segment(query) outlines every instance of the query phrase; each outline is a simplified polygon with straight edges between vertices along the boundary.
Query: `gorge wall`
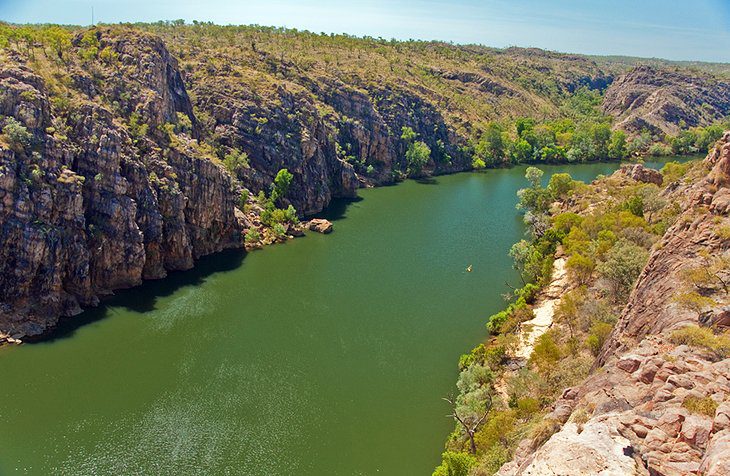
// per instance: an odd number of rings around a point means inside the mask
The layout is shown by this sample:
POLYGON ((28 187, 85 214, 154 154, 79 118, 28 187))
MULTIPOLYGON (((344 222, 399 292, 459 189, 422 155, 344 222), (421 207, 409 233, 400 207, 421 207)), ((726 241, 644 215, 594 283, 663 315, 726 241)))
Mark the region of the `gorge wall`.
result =
MULTIPOLYGON (((470 170, 472 166, 469 142, 488 121, 521 116, 559 118, 565 102, 581 87, 603 92, 623 70, 601 67, 586 57, 520 49, 501 50, 436 43, 401 43, 262 28, 135 25, 77 30, 68 47, 18 43, 0 51, 0 204, 0 332, 18 336, 39 335, 55 325, 61 316, 70 316, 98 303, 99 296, 165 276, 168 271, 189 269, 200 256, 243 245, 243 237, 261 208, 246 208, 256 194, 269 189, 279 169, 288 168, 294 178, 284 202, 293 204, 301 215, 320 213, 335 197, 354 197, 357 187, 391 183, 407 175, 402 127, 409 127, 432 150, 424 175, 470 170), (229 154, 246 155, 245 165, 230 171, 221 162, 229 154)), ((721 80, 705 78, 706 86, 724 107, 730 102, 721 80)), ((622 105, 610 106, 611 113, 623 114, 622 105)))

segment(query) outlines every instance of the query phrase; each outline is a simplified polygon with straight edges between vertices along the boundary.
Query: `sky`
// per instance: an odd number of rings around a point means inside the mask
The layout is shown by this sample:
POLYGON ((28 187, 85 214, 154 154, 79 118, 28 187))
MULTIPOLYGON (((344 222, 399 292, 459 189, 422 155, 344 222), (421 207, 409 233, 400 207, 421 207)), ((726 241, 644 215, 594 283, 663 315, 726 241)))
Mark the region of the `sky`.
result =
POLYGON ((443 40, 458 43, 476 43, 497 47, 515 46, 544 48, 557 51, 590 54, 658 57, 667 59, 730 62, 730 0, 451 0, 201 0, 0 0, 0 20, 16 23, 37 23, 90 24, 92 5, 96 21, 108 23, 167 20, 177 19, 207 21, 222 24, 253 24, 283 26, 320 32, 403 39, 443 40))

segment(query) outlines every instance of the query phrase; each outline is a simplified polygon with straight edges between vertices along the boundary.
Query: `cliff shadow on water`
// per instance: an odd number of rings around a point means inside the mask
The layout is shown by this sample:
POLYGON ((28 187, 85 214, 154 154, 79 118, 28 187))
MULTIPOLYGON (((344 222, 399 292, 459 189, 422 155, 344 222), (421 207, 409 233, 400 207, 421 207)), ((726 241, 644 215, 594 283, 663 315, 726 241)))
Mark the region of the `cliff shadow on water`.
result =
POLYGON ((77 329, 87 325, 101 320, 109 316, 111 309, 119 307, 140 313, 147 313, 157 309, 157 302, 161 298, 170 296, 182 288, 189 286, 198 286, 204 283, 212 275, 233 270, 241 266, 247 253, 242 249, 227 250, 202 257, 195 262, 195 267, 189 270, 171 272, 167 277, 157 280, 149 280, 136 287, 117 291, 112 295, 103 298, 97 307, 87 309, 79 315, 63 318, 59 322, 57 326, 40 336, 33 338, 26 338, 25 342, 33 344, 53 342, 62 339, 73 337, 77 329))

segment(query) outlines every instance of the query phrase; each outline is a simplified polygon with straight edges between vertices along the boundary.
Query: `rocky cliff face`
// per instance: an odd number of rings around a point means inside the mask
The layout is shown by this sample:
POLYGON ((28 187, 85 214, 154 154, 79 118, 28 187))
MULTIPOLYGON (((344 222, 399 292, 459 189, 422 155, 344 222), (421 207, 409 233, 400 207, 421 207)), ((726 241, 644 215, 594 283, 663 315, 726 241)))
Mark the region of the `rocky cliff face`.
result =
POLYGON ((500 475, 636 474, 641 475, 730 475, 730 360, 726 344, 709 345, 697 339, 678 339, 676 331, 685 327, 727 329, 730 325, 728 284, 730 275, 726 260, 730 259, 730 241, 726 232, 730 229, 730 132, 705 161, 705 176, 693 183, 674 184, 667 193, 685 197, 683 210, 678 220, 666 233, 643 271, 619 320, 598 358, 594 372, 583 384, 566 390, 547 417, 561 427, 542 447, 534 451, 527 440, 520 446, 513 461, 502 467, 500 475), (680 297, 695 289, 695 306, 682 306, 680 297))
POLYGON ((234 213, 239 196, 228 173, 195 150, 196 121, 176 63, 159 39, 145 35, 141 38, 109 37, 99 34, 102 48, 109 46, 120 58, 114 70, 101 68, 90 73, 74 69, 69 74, 77 107, 70 108, 56 96, 52 105, 48 82, 16 57, 0 66, 0 117, 5 127, 15 120, 27 133, 5 134, 7 143, 0 144, 0 329, 12 335, 37 335, 54 325, 60 316, 70 316, 98 302, 98 296, 140 284, 143 279, 164 277, 169 270, 190 269, 197 257, 241 244, 241 233, 245 225, 234 213), (135 111, 152 132, 133 141, 129 125, 121 122, 114 108, 135 111), (159 126, 179 122, 181 114, 193 124, 188 135, 181 134, 177 144, 169 145, 159 126))
POLYGON ((730 115, 730 84, 707 75, 692 75, 685 71, 662 69, 646 66, 640 66, 619 77, 608 88, 603 105, 604 111, 617 119, 616 126, 635 133, 646 129, 652 132, 675 134, 680 130, 680 121, 689 126, 706 125, 730 115))

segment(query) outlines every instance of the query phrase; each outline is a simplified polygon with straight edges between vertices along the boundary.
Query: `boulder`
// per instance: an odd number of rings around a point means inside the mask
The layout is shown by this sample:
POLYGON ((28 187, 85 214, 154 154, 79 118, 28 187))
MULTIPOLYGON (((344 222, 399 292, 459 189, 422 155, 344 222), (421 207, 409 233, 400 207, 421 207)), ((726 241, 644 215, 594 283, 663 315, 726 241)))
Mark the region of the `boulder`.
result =
POLYGON ((333 228, 333 224, 329 221, 325 219, 318 219, 316 218, 309 221, 306 225, 307 229, 320 233, 327 234, 332 232, 333 228))
POLYGON ((634 180, 639 182, 655 184, 656 185, 661 185, 663 181, 663 177, 661 173, 653 169, 647 168, 640 164, 629 164, 621 167, 621 173, 634 180))

